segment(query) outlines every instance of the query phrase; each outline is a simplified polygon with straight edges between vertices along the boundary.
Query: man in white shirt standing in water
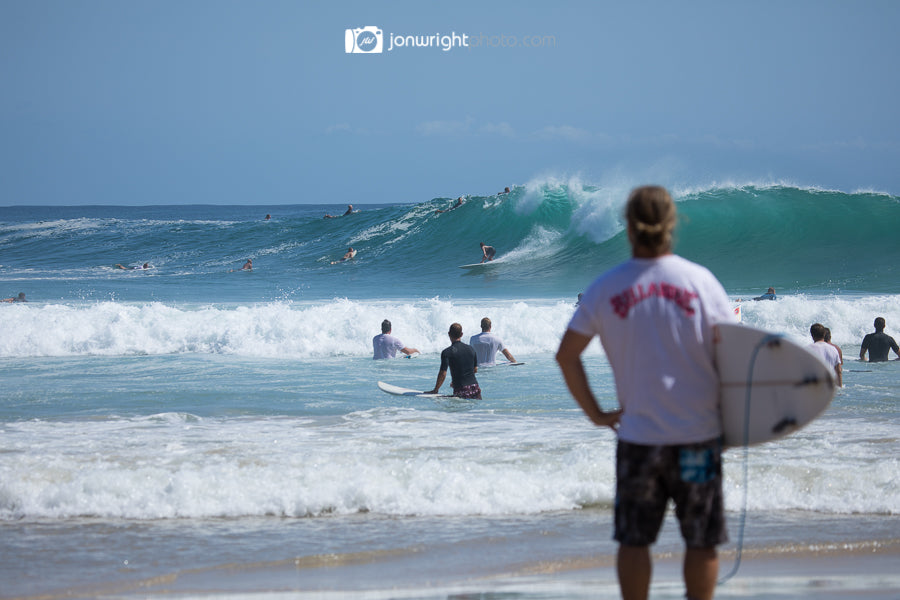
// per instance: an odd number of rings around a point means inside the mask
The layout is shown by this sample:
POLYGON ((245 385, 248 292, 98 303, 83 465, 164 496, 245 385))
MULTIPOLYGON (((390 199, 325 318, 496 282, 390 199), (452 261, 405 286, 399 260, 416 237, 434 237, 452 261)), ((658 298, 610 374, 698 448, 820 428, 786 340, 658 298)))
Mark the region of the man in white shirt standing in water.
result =
POLYGON ((835 346, 826 342, 825 340, 827 328, 823 325, 819 323, 814 323, 810 328, 810 332, 813 342, 809 347, 812 351, 818 355, 830 366, 835 370, 835 380, 838 387, 842 387, 842 361, 839 353, 835 346))
POLYGON ((478 359, 479 366, 484 365, 494 365, 496 353, 501 352, 510 362, 515 363, 516 361, 512 354, 505 346, 502 341, 498 336, 491 332, 492 323, 489 318, 485 317, 480 322, 482 333, 470 337, 469 345, 475 349, 478 359))
POLYGON ((397 338, 391 335, 392 331, 392 323, 386 318, 381 325, 382 334, 376 335, 373 339, 373 359, 377 360, 394 358, 398 350, 408 357, 419 352, 417 349, 407 347, 397 338))
POLYGON ((685 546, 683 573, 688 599, 705 600, 713 599, 718 571, 717 546, 727 541, 722 487, 718 379, 714 364, 715 323, 732 320, 732 308, 721 283, 705 268, 672 253, 672 235, 676 222, 676 207, 668 192, 663 187, 651 186, 633 189, 626 206, 627 232, 632 248, 632 258, 597 278, 585 292, 555 355, 570 392, 593 424, 609 427, 618 434, 616 465, 615 538, 619 543, 617 570, 623 599, 647 599, 652 573, 650 546, 655 542, 664 518, 669 498, 673 498, 685 546), (620 410, 603 411, 593 393, 580 357, 595 335, 599 336, 613 371, 620 410))

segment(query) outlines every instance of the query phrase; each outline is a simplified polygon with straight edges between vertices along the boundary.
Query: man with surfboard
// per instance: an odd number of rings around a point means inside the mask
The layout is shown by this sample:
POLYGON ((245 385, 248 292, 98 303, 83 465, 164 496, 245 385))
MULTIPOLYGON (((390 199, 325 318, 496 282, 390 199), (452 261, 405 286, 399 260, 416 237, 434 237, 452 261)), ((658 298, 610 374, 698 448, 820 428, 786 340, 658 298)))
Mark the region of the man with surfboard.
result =
POLYGON ((441 352, 441 364, 434 389, 423 393, 428 394, 438 394, 440 388, 444 382, 448 368, 451 374, 451 385, 454 391, 453 396, 468 399, 481 399, 481 391, 475 375, 477 371, 477 356, 474 349, 461 341, 463 333, 460 323, 452 323, 448 332, 452 344, 441 352))
POLYGON ((570 392, 594 425, 612 428, 618 435, 614 538, 619 542, 617 572, 623 599, 647 599, 653 567, 649 546, 655 542, 670 498, 674 500, 686 547, 683 569, 687 597, 700 600, 713 598, 718 571, 717 546, 727 541, 722 484, 718 377, 714 362, 715 323, 733 321, 732 306, 721 284, 709 270, 672 253, 672 235, 676 222, 676 205, 664 187, 650 186, 633 189, 626 205, 627 233, 632 249, 632 258, 597 278, 586 290, 555 355, 570 392), (599 336, 613 370, 620 409, 604 411, 591 390, 581 356, 594 336, 599 336))

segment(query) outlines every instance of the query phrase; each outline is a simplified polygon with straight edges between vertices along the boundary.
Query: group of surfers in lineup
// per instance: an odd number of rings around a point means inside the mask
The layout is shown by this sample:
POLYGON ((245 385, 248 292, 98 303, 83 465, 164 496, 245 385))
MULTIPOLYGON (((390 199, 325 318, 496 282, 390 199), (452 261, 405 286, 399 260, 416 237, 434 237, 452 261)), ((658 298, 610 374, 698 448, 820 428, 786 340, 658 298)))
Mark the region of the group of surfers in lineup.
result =
MULTIPOLYGON (((481 262, 492 261, 497 251, 491 246, 487 245, 482 242, 481 245, 483 256, 481 262)), ((356 256, 357 252, 351 245, 340 260, 331 261, 331 264, 336 264, 353 259, 356 256)), ((340 215, 333 215, 326 213, 323 218, 328 219, 351 215, 360 211, 354 208, 352 204, 348 204, 346 211, 340 215)), ((152 268, 148 263, 144 263, 139 266, 125 266, 121 264, 116 264, 115 267, 122 270, 144 270, 152 268)), ((464 201, 464 197, 460 196, 454 205, 445 210, 435 210, 436 213, 448 212, 462 205, 464 201)), ((253 267, 252 263, 252 259, 248 259, 239 271, 252 271, 253 267)), ((504 191, 497 194, 498 196, 510 193, 510 188, 506 187, 504 191)), ((271 220, 271 214, 266 214, 265 219, 267 221, 271 220)), ((236 271, 232 268, 230 272, 236 271)))
MULTIPOLYGON (((843 357, 841 348, 832 342, 830 329, 819 323, 815 323, 810 328, 810 334, 813 340, 809 347, 815 353, 834 369, 837 386, 842 388, 842 373, 843 357)), ((769 287, 765 293, 751 299, 755 301, 766 300, 778 300, 774 287, 769 287)), ((861 360, 865 360, 864 356, 865 350, 860 355, 861 360)), ((871 354, 870 361, 875 362, 878 358, 873 358, 871 354)), ((887 350, 885 350, 885 356, 882 360, 887 360, 887 350)))
MULTIPOLYGON (((875 331, 864 336, 859 355, 860 361, 877 362, 883 362, 889 360, 889 354, 892 349, 900 360, 900 348, 894 338, 885 333, 886 322, 883 317, 877 317, 874 322, 875 331)), ((841 348, 832 342, 830 329, 820 323, 814 323, 810 328, 810 335, 813 340, 809 347, 834 369, 837 386, 842 387, 842 377, 843 355, 841 348)), ((775 288, 769 287, 766 293, 752 299, 756 301, 763 300, 777 300, 775 288)))
MULTIPOLYGON (((496 253, 495 248, 482 242, 481 247, 483 255, 481 262, 492 261, 496 253)), ((126 270, 147 270, 153 268, 150 264, 146 262, 142 264, 134 266, 126 266, 119 263, 115 264, 115 269, 126 270)), ((357 250, 350 246, 340 260, 331 261, 331 264, 338 264, 353 259, 357 254, 357 250)), ((358 212, 358 209, 354 209, 352 204, 349 204, 347 210, 341 215, 334 215, 326 214, 323 218, 336 218, 339 216, 346 216, 358 212)), ((247 259, 243 266, 239 269, 231 269, 230 272, 238 271, 253 271, 252 259, 247 259)), ((446 212, 463 204, 463 197, 459 197, 456 204, 446 210, 437 210, 437 213, 446 212)), ((16 298, 3 300, 4 301, 24 301, 24 295, 22 293, 23 299, 16 298)), ((508 186, 504 191, 497 195, 509 193, 510 189, 508 186)), ((266 214, 265 221, 271 220, 271 214, 266 214)))
MULTIPOLYGON (((437 394, 445 381, 448 369, 450 371, 453 396, 468 399, 481 399, 481 390, 475 375, 479 366, 491 366, 496 364, 495 359, 498 351, 511 363, 517 363, 515 358, 499 336, 492 332, 492 321, 486 316, 480 321, 481 333, 471 336, 468 344, 462 342, 463 332, 462 325, 458 323, 451 324, 448 333, 450 345, 441 352, 441 362, 434 389, 423 393, 437 394)), ((392 323, 386 318, 381 325, 381 333, 373 338, 373 359, 377 360, 395 358, 399 351, 408 358, 419 353, 418 349, 405 346, 398 338, 392 335, 392 323)))
MULTIPOLYGON (((481 247, 483 254, 481 262, 492 261, 496 253, 495 248, 482 242, 481 247)), ((357 252, 351 245, 341 259, 331 262, 331 264, 336 264, 353 259, 356 256, 357 252)), ((354 208, 352 204, 348 204, 346 211, 341 215, 333 215, 326 213, 323 218, 329 219, 341 216, 347 216, 359 212, 359 210, 354 208)), ((463 205, 464 199, 461 195, 453 206, 445 210, 437 209, 436 213, 448 212, 463 205)), ((252 270, 252 262, 249 258, 241 270, 252 270)), ((147 264, 142 267, 125 267, 117 264, 116 267, 124 269, 149 268, 147 264)), ((510 188, 506 187, 503 192, 497 193, 498 196, 510 193, 510 188)), ((267 213, 265 220, 271 220, 271 215, 267 213)))

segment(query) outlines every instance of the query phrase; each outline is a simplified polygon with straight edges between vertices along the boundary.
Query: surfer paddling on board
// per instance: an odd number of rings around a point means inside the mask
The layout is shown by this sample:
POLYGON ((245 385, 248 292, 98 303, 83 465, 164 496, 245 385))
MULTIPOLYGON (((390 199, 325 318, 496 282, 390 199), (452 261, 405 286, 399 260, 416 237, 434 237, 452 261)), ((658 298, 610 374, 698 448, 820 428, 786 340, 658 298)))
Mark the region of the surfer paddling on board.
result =
POLYGON ((718 377, 714 363, 715 323, 733 321, 732 306, 721 284, 708 269, 672 253, 672 236, 676 221, 676 206, 668 192, 662 187, 650 186, 633 189, 626 204, 627 233, 632 249, 632 258, 598 277, 586 290, 555 355, 570 393, 594 425, 610 428, 618 434, 616 461, 615 539, 619 542, 617 572, 623 599, 647 599, 652 571, 651 545, 655 542, 664 519, 669 498, 673 498, 686 548, 682 570, 688 598, 700 600, 713 599, 718 573, 717 546, 727 541, 723 502, 718 377), (599 337, 613 371, 620 409, 603 411, 593 393, 581 357, 595 335, 599 337))
POLYGON ((767 300, 776 300, 777 296, 773 287, 769 287, 767 292, 757 297, 752 298, 754 301, 767 300))
POLYGON ((494 247, 487 245, 483 242, 481 242, 480 245, 483 252, 483 259, 479 262, 484 263, 486 259, 488 261, 492 261, 496 253, 496 251, 494 247))
POLYGON ((481 391, 475 375, 477 371, 477 356, 474 349, 461 341, 463 333, 460 323, 452 323, 449 329, 448 334, 452 344, 441 352, 441 364, 434 389, 423 393, 430 394, 438 394, 440 388, 444 382, 448 368, 451 374, 451 385, 454 391, 453 396, 468 399, 481 399, 481 391))
POLYGON ((480 322, 482 333, 471 336, 469 343, 475 350, 478 360, 478 365, 494 365, 497 352, 502 352, 505 357, 512 363, 517 362, 511 353, 505 346, 500 338, 491 331, 492 324, 490 318, 484 317, 480 322))
POLYGON ((12 303, 19 302, 27 302, 26 298, 26 294, 23 292, 19 292, 17 296, 3 299, 2 302, 12 303))
POLYGON ((323 217, 326 218, 337 218, 337 216, 346 216, 354 213, 355 212, 353 208, 352 204, 350 204, 345 212, 341 215, 333 215, 327 214, 323 217))
MULTIPOLYGON (((252 271, 253 269, 252 259, 247 259, 247 260, 243 266, 238 270, 236 271, 252 271)), ((232 269, 228 272, 234 272, 237 270, 233 269, 232 269)))
POLYGON ((459 197, 454 205, 453 205, 449 208, 445 210, 443 210, 439 209, 434 212, 438 213, 441 213, 448 212, 462 206, 463 202, 463 197, 459 197))
POLYGON ((120 264, 116 264, 115 267, 122 270, 145 270, 150 269, 149 263, 144 263, 140 266, 127 267, 120 264))
POLYGON ((829 365, 834 369, 837 387, 842 387, 842 369, 840 355, 834 346, 825 341, 825 336, 826 328, 821 323, 814 323, 810 328, 810 334, 814 342, 808 346, 812 351, 818 355, 829 365))
POLYGON ((392 325, 390 321, 386 319, 381 323, 381 334, 374 337, 373 340, 374 360, 394 358, 398 350, 408 357, 419 352, 417 349, 405 347, 403 343, 397 338, 392 336, 392 325))
POLYGON ((332 261, 331 264, 335 264, 353 259, 356 256, 357 252, 353 247, 349 247, 348 250, 339 261, 332 261))
POLYGON ((887 361, 889 357, 889 351, 893 350, 896 355, 900 358, 900 348, 895 340, 890 336, 884 332, 886 322, 883 317, 877 317, 874 322, 875 332, 867 334, 863 339, 859 356, 861 361, 865 361, 867 351, 868 353, 868 362, 880 362, 887 361))

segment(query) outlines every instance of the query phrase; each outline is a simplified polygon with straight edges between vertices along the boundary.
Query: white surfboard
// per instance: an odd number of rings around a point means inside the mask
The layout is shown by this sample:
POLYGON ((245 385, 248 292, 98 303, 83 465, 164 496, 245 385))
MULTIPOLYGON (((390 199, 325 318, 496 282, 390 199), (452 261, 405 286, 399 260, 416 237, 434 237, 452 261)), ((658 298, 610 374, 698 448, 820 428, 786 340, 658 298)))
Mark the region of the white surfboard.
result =
POLYGON ((801 428, 819 416, 828 406, 835 392, 835 376, 833 368, 810 350, 777 334, 741 325, 718 324, 718 341, 715 352, 720 381, 721 413, 725 446, 753 445, 783 437, 801 428))
POLYGON ((424 392, 424 391, 405 388, 380 381, 377 382, 379 389, 389 394, 400 396, 411 396, 427 398, 435 398, 448 397, 440 394, 429 394, 424 392))
POLYGON ((499 262, 495 260, 493 261, 487 261, 483 263, 476 263, 472 264, 460 265, 459 268, 463 269, 472 270, 476 270, 482 268, 487 268, 495 265, 499 262))
POLYGON ((521 362, 501 361, 502 362, 488 363, 482 363, 477 366, 480 368, 485 367, 487 368, 503 366, 520 366, 526 364, 525 362, 521 362))

